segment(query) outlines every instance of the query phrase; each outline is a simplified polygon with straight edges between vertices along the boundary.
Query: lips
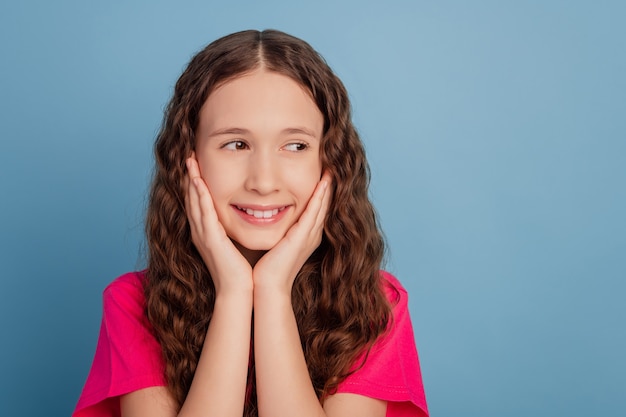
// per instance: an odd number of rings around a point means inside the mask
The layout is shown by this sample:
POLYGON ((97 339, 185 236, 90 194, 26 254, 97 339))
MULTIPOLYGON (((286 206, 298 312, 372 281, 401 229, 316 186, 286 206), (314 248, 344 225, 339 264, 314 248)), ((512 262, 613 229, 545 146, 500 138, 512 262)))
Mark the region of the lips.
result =
POLYGON ((283 206, 271 208, 261 209, 254 209, 254 208, 235 205, 237 209, 245 213, 258 219, 269 219, 275 216, 287 208, 287 206, 283 206))

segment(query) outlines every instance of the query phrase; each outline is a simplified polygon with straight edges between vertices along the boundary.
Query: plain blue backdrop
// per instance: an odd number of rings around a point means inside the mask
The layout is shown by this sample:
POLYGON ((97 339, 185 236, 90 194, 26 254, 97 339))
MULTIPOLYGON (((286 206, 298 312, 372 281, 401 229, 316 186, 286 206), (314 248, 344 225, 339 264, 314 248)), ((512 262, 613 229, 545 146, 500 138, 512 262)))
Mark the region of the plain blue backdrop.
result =
POLYGON ((268 1, 4 1, 0 8, 0 416, 69 416, 76 402, 90 366, 99 330, 101 291, 118 274, 144 266, 141 246, 145 199, 152 163, 151 146, 174 83, 192 54, 217 37, 246 28, 277 28, 301 37, 318 49, 345 82, 353 101, 354 117, 367 149, 373 175, 371 191, 390 246, 389 268, 407 287, 429 405, 433 416, 619 416, 626 410, 626 75, 626 6, 620 1, 268 1))

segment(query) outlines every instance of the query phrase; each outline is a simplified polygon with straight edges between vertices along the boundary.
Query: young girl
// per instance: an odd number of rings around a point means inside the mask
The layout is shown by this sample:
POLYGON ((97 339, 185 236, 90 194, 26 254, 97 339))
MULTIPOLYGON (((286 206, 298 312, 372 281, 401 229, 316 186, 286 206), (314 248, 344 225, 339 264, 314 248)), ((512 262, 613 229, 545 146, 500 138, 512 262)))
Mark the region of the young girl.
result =
POLYGON ((306 42, 277 31, 244 31, 216 40, 193 58, 178 81, 155 146, 156 164, 146 223, 149 254, 147 270, 120 276, 104 290, 104 312, 95 360, 73 416, 222 416, 333 416, 427 416, 427 410, 404 288, 393 276, 380 270, 384 245, 368 195, 369 172, 363 148, 351 121, 350 106, 345 88, 323 60, 306 42))

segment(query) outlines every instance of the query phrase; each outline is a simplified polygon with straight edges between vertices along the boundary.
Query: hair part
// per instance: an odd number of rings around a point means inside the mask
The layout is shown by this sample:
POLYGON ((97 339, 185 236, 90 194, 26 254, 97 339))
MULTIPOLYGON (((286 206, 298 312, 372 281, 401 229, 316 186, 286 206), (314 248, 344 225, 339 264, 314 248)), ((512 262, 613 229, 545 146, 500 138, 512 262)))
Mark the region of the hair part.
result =
MULTIPOLYGON (((325 118, 320 151, 322 167, 331 174, 334 186, 321 244, 308 259, 295 279, 292 292, 292 303, 311 380, 320 400, 332 393, 354 368, 354 360, 369 348, 385 330, 391 317, 390 307, 382 290, 380 272, 385 247, 374 209, 368 197, 369 171, 363 146, 352 123, 350 105, 345 87, 320 55, 306 42, 277 30, 238 32, 216 40, 194 56, 177 82, 155 145, 155 168, 149 199, 146 223, 148 262, 145 284, 146 314, 162 349, 168 386, 181 407, 191 385, 215 302, 215 289, 209 272, 192 242, 184 204, 186 171, 185 161, 196 147, 195 133, 201 107, 216 88, 237 77, 261 68, 291 77, 308 91, 325 118)), ((249 371, 245 416, 256 416, 256 394, 253 363, 249 371)))

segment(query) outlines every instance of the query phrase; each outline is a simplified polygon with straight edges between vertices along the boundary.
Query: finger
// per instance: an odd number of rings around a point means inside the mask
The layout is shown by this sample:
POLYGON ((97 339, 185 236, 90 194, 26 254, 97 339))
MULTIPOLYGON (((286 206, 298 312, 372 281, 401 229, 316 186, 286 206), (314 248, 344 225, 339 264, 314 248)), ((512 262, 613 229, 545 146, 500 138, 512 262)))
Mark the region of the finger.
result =
POLYGON ((327 191, 329 178, 323 178, 317 185, 305 209, 297 223, 293 226, 286 236, 289 240, 300 241, 307 241, 314 237, 315 242, 321 238, 322 226, 323 222, 318 219, 324 218, 324 214, 319 214, 323 207, 324 197, 327 191))
POLYGON ((186 209, 189 220, 193 223, 193 226, 198 226, 200 222, 201 218, 201 213, 199 200, 199 196, 197 188, 193 181, 194 177, 193 178, 194 172, 193 162, 190 157, 186 162, 188 170, 188 185, 186 202, 186 209))
POLYGON ((219 221, 210 192, 204 180, 200 174, 199 164, 193 155, 188 159, 191 173, 196 176, 191 178, 197 197, 200 216, 204 230, 217 230, 219 229, 218 225, 219 221))
POLYGON ((197 192, 200 211, 204 224, 210 227, 211 222, 217 222, 217 216, 211 196, 209 191, 206 185, 202 179, 198 177, 193 179, 194 186, 197 192))
POLYGON ((332 180, 331 176, 329 172, 325 172, 321 179, 322 187, 324 188, 324 192, 322 198, 321 206, 317 214, 316 222, 315 223, 315 227, 323 228, 324 223, 326 218, 332 197, 332 180))
POLYGON ((215 221, 217 217, 211 195, 205 182, 201 177, 196 177, 192 179, 198 198, 198 203, 201 215, 203 220, 215 221))
POLYGON ((201 177, 201 175, 198 163, 195 157, 195 154, 192 154, 186 161, 187 168, 190 179, 196 178, 197 177, 201 177))
POLYGON ((330 174, 326 172, 322 177, 312 198, 312 204, 313 223, 310 228, 314 229, 320 227, 323 223, 326 213, 328 207, 329 197, 331 193, 329 189, 331 180, 330 174))
POLYGON ((322 208, 323 200, 328 183, 326 179, 322 179, 317 185, 307 205, 298 222, 304 230, 309 231, 313 230, 320 210, 322 208))

